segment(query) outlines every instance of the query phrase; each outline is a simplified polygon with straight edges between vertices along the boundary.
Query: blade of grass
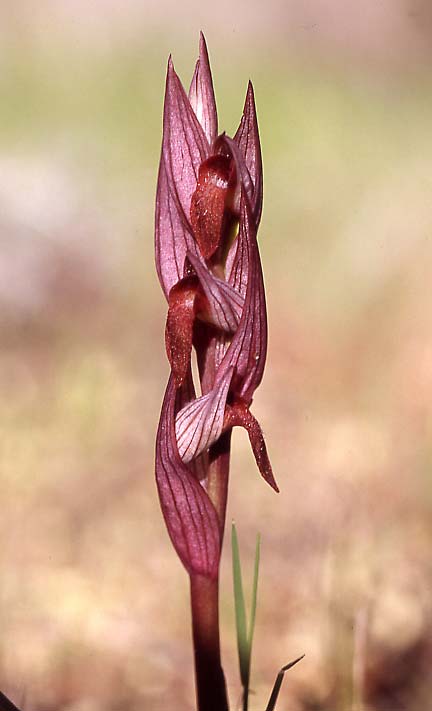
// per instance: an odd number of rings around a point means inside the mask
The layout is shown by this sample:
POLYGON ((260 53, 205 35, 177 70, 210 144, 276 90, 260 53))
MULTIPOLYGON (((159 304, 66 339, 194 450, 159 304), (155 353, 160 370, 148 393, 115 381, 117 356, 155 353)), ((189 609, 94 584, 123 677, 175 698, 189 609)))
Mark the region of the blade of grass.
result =
POLYGON ((252 591, 251 610, 250 615, 251 613, 248 635, 248 643, 250 655, 251 656, 255 623, 256 618, 257 596, 260 558, 260 544, 261 540, 259 532, 257 536, 255 553, 254 572, 253 586, 252 591))
POLYGON ((248 682, 249 650, 246 619, 246 614, 242 578, 238 538, 234 522, 232 525, 232 550, 234 595, 237 642, 240 672, 240 676, 243 688, 246 689, 248 682))
POLYGON ((260 552, 260 537, 258 533, 255 552, 254 575, 252 593, 249 628, 247 624, 246 610, 243 587, 238 539, 234 522, 232 528, 232 541, 233 573, 235 608, 238 650, 241 682, 243 687, 243 711, 248 711, 248 706, 251 660, 252 647, 256 615, 260 552))
POLYGON ((275 707, 282 683, 284 676, 285 672, 290 669, 303 659, 305 655, 304 654, 299 657, 281 668, 276 678, 268 704, 265 711, 274 711, 275 707))

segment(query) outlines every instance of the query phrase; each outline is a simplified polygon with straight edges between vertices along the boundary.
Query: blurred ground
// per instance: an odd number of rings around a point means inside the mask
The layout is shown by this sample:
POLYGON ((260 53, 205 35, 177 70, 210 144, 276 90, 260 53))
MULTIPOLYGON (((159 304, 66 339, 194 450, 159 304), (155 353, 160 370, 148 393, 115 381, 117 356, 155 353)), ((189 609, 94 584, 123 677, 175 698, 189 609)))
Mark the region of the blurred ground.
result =
MULTIPOLYGON (((432 562, 432 416, 432 310, 430 294, 432 259, 432 84, 431 79, 432 15, 427 2, 312 2, 222 3, 215 7, 146 2, 63 2, 3 2, 0 11, 0 461, 2 512, 0 520, 0 687, 27 711, 89 711, 194 709, 186 578, 168 542, 159 511, 153 479, 153 441, 168 369, 163 348, 165 305, 154 273, 152 235, 154 190, 159 151, 165 61, 170 50, 186 83, 190 80, 200 27, 208 34, 222 126, 233 133, 240 115, 247 78, 254 79, 264 154, 265 208, 260 235, 268 298, 270 338, 267 372, 253 408, 262 423, 282 493, 277 497, 259 479, 243 433, 235 433, 229 518, 236 517, 246 563, 252 563, 255 532, 263 534, 262 572, 254 658, 252 711, 264 708, 277 668, 304 651, 307 658, 286 678, 279 711, 420 711, 432 704, 432 562)), ((221 604, 224 659, 233 706, 240 695, 236 664, 229 554, 225 550, 221 604)))

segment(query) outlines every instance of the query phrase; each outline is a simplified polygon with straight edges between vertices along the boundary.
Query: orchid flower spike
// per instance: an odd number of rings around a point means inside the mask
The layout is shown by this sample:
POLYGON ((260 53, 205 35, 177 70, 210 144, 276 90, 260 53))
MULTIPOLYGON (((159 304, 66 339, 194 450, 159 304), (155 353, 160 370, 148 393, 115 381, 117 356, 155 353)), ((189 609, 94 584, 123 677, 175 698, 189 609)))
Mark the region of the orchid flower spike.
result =
POLYGON ((218 133, 218 122, 212 78, 205 39, 201 33, 198 59, 187 95, 170 59, 168 63, 164 109, 163 136, 156 199, 155 237, 156 269, 169 306, 164 339, 171 370, 162 408, 156 444, 156 477, 162 510, 173 545, 188 571, 211 577, 217 576, 224 523, 206 487, 208 464, 222 435, 238 424, 247 430, 258 467, 265 480, 277 491, 261 428, 250 411, 253 395, 262 378, 267 350, 267 326, 265 296, 257 238, 262 206, 262 162, 253 88, 249 82, 241 121, 234 138, 218 133), (191 358, 193 346, 196 352, 201 394, 197 397, 192 377, 191 358))

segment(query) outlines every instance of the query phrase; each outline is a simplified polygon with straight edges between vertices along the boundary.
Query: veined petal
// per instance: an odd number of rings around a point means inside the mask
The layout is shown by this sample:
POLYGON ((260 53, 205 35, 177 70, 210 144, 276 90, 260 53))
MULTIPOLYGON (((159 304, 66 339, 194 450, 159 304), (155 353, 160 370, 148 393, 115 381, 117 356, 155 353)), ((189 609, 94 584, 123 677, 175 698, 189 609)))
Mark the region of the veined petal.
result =
MULTIPOLYGON (((196 395, 191 368, 190 366, 181 387, 177 389, 176 406, 176 412, 178 412, 191 402, 196 399, 196 395)), ((206 452, 187 463, 190 469, 197 480, 202 481, 206 478, 208 465, 207 459, 207 454, 206 452)))
POLYGON ((244 298, 229 283, 217 278, 213 275, 202 261, 191 253, 188 253, 187 256, 196 273, 207 300, 208 316, 208 320, 214 325, 224 331, 234 333, 238 326, 244 306, 244 298))
POLYGON ((240 198, 241 194, 241 186, 243 187, 247 195, 254 214, 257 208, 255 204, 256 196, 255 187, 243 154, 241 150, 235 141, 226 134, 219 140, 227 146, 234 159, 238 175, 240 179, 238 184, 236 196, 234 202, 235 208, 239 211, 240 198))
POLYGON ((184 275, 183 271, 186 253, 190 252, 197 253, 198 248, 189 227, 182 218, 177 202, 170 193, 163 156, 160 163, 156 199, 155 228, 155 259, 158 276, 167 300, 171 289, 184 275))
POLYGON ((245 298, 248 284, 249 266, 249 262, 248 245, 244 235, 243 229, 242 236, 238 235, 234 241, 228 253, 225 269, 227 281, 233 289, 245 298))
POLYGON ((190 87, 188 97, 193 110, 207 137, 210 146, 217 136, 217 112, 211 71, 206 43, 203 33, 200 32, 199 55, 190 87))
POLYGON ((242 153, 254 186, 254 196, 251 202, 253 209, 253 213, 257 226, 261 218, 263 189, 262 182, 262 163, 260 142, 253 87, 251 82, 249 81, 242 118, 239 126, 234 138, 242 153))
POLYGON ((164 110, 163 141, 162 151, 166 169, 169 189, 181 211, 181 218, 187 225, 189 221, 191 198, 197 185, 199 167, 209 155, 210 147, 203 129, 194 112, 170 58, 168 64, 164 110))
POLYGON ((162 511, 171 541, 188 573, 196 573, 212 578, 217 577, 221 544, 219 522, 216 511, 206 492, 187 466, 182 461, 178 451, 175 434, 176 387, 172 376, 170 376, 163 403, 156 441, 156 478, 162 511))
POLYGON ((266 447, 265 442, 261 428, 258 422, 250 412, 247 406, 242 402, 237 402, 231 406, 227 406, 225 415, 224 430, 228 429, 234 426, 240 426, 246 429, 259 471, 267 483, 278 493, 279 489, 275 480, 266 447))
POLYGON ((247 255, 247 269, 248 279, 244 305, 241 319, 237 330, 218 370, 216 381, 224 377, 226 372, 231 368, 235 368, 232 386, 235 395, 241 398, 249 405, 251 401, 255 390, 261 381, 265 364, 267 345, 267 325, 264 286, 260 259, 256 237, 256 227, 247 196, 243 190, 240 211, 239 244, 238 248, 247 255))
POLYGON ((207 394, 192 401, 177 414, 175 422, 175 428, 179 455, 184 462, 188 462, 209 448, 220 436, 223 430, 226 402, 233 372, 231 367, 219 381, 217 386, 207 394))

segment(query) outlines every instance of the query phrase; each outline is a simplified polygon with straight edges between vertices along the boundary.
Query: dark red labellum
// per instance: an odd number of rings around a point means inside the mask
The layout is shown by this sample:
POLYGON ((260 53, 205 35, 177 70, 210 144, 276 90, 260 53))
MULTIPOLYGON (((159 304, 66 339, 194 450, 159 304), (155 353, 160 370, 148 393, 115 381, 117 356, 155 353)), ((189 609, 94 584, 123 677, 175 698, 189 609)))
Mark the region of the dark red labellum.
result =
POLYGON ((215 253, 221 242, 226 222, 226 208, 229 201, 229 194, 232 190, 235 170, 233 161, 225 155, 213 155, 200 165, 196 190, 193 194, 191 199, 190 216, 193 232, 203 258, 208 259, 215 253))
POLYGON ((171 289, 169 296, 169 306, 165 332, 165 341, 167 354, 172 370, 176 387, 180 386, 184 380, 189 366, 193 335, 193 327, 196 310, 197 291, 199 282, 196 276, 189 276, 184 278, 171 289))

